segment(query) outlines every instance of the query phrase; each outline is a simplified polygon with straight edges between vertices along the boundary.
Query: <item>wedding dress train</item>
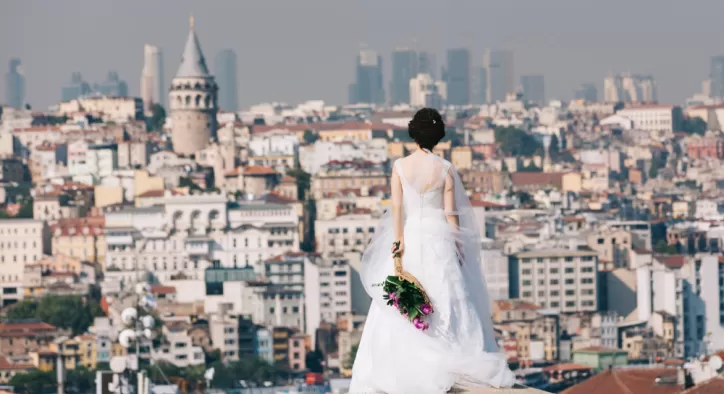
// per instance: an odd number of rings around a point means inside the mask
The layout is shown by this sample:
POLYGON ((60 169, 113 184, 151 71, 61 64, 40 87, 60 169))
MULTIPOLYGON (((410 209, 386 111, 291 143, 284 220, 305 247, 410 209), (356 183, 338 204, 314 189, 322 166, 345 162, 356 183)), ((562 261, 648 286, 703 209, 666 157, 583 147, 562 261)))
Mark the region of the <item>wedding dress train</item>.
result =
POLYGON ((393 182, 400 182, 401 192, 395 193, 393 184, 393 204, 401 206, 404 243, 403 268, 418 279, 431 299, 435 312, 427 318, 431 327, 426 331, 419 331, 394 308, 386 305, 379 284, 394 271, 390 250, 394 237, 394 219, 389 211, 381 221, 375 236, 363 256, 361 277, 366 289, 373 299, 367 318, 353 368, 350 393, 425 394, 444 393, 454 386, 463 388, 486 387, 509 387, 515 384, 515 377, 508 367, 505 356, 499 352, 490 315, 490 300, 481 270, 480 251, 480 236, 475 215, 457 173, 448 162, 426 151, 417 155, 415 159, 396 160, 394 168, 393 182), (451 223, 450 216, 457 219, 451 223))

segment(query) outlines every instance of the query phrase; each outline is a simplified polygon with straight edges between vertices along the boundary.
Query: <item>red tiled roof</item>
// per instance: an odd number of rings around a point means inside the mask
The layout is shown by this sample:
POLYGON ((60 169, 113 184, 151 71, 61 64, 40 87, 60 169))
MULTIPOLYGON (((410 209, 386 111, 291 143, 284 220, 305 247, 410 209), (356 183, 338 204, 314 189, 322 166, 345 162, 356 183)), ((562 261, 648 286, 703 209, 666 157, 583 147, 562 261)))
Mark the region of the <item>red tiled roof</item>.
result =
POLYGON ((584 381, 562 392, 562 394, 616 394, 620 393, 633 394, 673 394, 680 393, 682 386, 677 384, 656 383, 656 378, 663 377, 676 380, 677 374, 677 370, 672 368, 659 368, 657 369, 616 369, 603 371, 584 381))
POLYGON ((56 235, 56 231, 60 229, 60 236, 79 235, 85 235, 84 229, 85 231, 87 228, 88 235, 102 235, 105 227, 105 216, 97 216, 93 217, 75 218, 64 218, 50 226, 51 234, 56 235))
POLYGON ((6 357, 0 357, 0 370, 24 370, 35 369, 35 366, 33 364, 19 363, 12 363, 8 361, 6 357))
POLYGON ((686 257, 683 255, 672 255, 670 256, 656 256, 656 259, 668 268, 678 269, 684 266, 686 262, 686 257))
POLYGON ((576 350, 578 351, 589 352, 623 352, 623 350, 615 348, 611 348, 600 346, 592 346, 590 347, 585 348, 581 349, 576 350))
POLYGON ((533 172, 516 172, 511 174, 511 181, 514 186, 522 186, 545 185, 553 185, 558 187, 562 187, 563 177, 564 173, 555 173, 533 172))
POLYGON ((262 166, 249 166, 244 169, 244 175, 274 175, 279 174, 274 169, 262 166))
POLYGON ((150 190, 137 196, 142 198, 149 197, 163 197, 165 193, 165 190, 161 189, 157 190, 150 190))
POLYGON ((541 308, 534 304, 524 301, 517 299, 512 299, 508 300, 498 300, 494 301, 499 310, 537 310, 541 308))
POLYGON ((589 370, 594 369, 587 365, 578 364, 572 363, 561 363, 563 364, 558 364, 550 366, 543 368, 544 373, 545 372, 571 371, 589 370))
POLYGON ((651 254, 653 253, 649 250, 642 248, 634 248, 634 252, 638 254, 651 254))
POLYGON ((46 323, 38 321, 15 321, 17 322, 10 321, 6 322, 0 323, 0 337, 15 337, 34 336, 41 333, 45 333, 58 330, 56 327, 46 323))
POLYGON ((172 286, 155 285, 151 287, 151 292, 154 294, 164 294, 162 295, 168 294, 172 294, 176 293, 176 288, 172 286))
POLYGON ((286 175, 281 179, 282 184, 283 183, 285 182, 289 182, 296 183, 297 182, 296 178, 286 175))

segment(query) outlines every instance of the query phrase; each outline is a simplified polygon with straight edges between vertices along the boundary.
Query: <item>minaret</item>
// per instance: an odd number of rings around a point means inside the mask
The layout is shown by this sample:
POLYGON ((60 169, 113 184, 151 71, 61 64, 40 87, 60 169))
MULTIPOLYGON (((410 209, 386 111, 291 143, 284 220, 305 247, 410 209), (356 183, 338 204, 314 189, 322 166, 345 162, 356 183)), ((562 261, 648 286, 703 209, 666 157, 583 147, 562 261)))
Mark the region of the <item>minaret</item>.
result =
POLYGON ((211 138, 215 138, 216 134, 217 95, 218 87, 213 77, 209 72, 196 35, 193 16, 190 16, 190 29, 182 56, 181 63, 175 77, 173 78, 169 94, 169 104, 171 115, 173 148, 176 153, 187 155, 193 154, 208 146, 211 138))

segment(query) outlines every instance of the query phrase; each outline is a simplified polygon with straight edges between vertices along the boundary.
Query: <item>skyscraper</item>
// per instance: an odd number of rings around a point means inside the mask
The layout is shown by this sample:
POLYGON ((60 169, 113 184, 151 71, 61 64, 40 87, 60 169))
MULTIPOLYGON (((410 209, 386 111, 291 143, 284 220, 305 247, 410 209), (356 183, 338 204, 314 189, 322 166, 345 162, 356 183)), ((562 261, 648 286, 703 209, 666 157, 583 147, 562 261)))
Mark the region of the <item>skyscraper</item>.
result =
POLYGON ((544 79, 543 75, 528 75, 524 76, 521 76, 521 85, 523 93, 524 100, 541 105, 545 103, 545 98, 544 79))
POLYGON ((710 92, 711 97, 720 99, 724 99, 724 56, 716 56, 711 58, 710 83, 710 92))
POLYGON ((484 57, 484 66, 487 70, 487 90, 487 102, 492 103, 505 100, 507 94, 515 91, 515 81, 513 52, 501 50, 487 50, 484 57))
POLYGON ((150 112, 153 104, 159 104, 165 107, 165 102, 166 92, 164 88, 163 67, 163 58, 161 50, 155 46, 146 44, 144 47, 144 63, 140 83, 140 89, 145 111, 150 112))
POLYGON ((70 101, 87 95, 91 92, 91 88, 89 84, 84 80, 79 72, 73 72, 71 76, 71 81, 66 85, 61 88, 61 100, 64 102, 70 101))
POLYGON ((471 65, 470 52, 466 49, 459 48, 453 49, 447 51, 447 65, 446 69, 447 79, 447 103, 451 105, 468 105, 470 102, 470 88, 471 84, 470 77, 470 69, 471 65))
POLYGON ((584 83, 575 93, 575 98, 579 100, 583 100, 587 102, 597 102, 598 98, 597 89, 595 85, 591 83, 584 83))
POLYGON ((193 154, 207 147, 210 143, 210 139, 216 135, 217 96, 218 88, 213 77, 209 72, 194 27, 194 20, 191 16, 190 23, 190 28, 178 70, 172 81, 169 95, 172 126, 172 140, 174 152, 185 155, 193 154))
POLYGON ((433 79, 437 76, 435 60, 435 55, 427 52, 418 52, 418 63, 417 72, 422 73, 429 74, 433 79))
POLYGON ((390 93, 390 104, 410 103, 410 80, 416 76, 418 72, 418 56, 416 52, 412 50, 404 48, 395 50, 392 55, 392 77, 390 93))
POLYGON ((219 89, 219 105, 220 109, 233 112, 238 110, 238 101, 237 68, 236 54, 232 49, 227 49, 220 52, 215 59, 215 76, 219 89))
POLYGON ((8 71, 5 75, 5 104, 12 108, 18 109, 22 108, 25 103, 25 80, 22 69, 20 59, 11 59, 9 63, 9 67, 8 71))
POLYGON ((472 84, 472 97, 471 99, 472 103, 478 105, 487 103, 487 92, 488 88, 487 83, 487 69, 484 67, 473 67, 472 84))
POLYGON ((653 76, 647 75, 640 75, 628 73, 621 73, 623 74, 609 75, 604 80, 604 101, 611 103, 615 102, 634 103, 652 103, 657 101, 657 86, 653 76))
POLYGON ((126 82, 120 79, 118 73, 114 71, 110 71, 107 76, 106 81, 99 84, 94 85, 93 91, 103 95, 109 96, 126 97, 128 96, 128 87, 126 82))
POLYGON ((350 88, 350 96, 355 100, 350 100, 351 104, 363 103, 374 104, 384 104, 385 100, 385 92, 383 87, 382 66, 382 58, 375 51, 369 50, 361 50, 357 58, 356 73, 356 77, 354 86, 350 88))

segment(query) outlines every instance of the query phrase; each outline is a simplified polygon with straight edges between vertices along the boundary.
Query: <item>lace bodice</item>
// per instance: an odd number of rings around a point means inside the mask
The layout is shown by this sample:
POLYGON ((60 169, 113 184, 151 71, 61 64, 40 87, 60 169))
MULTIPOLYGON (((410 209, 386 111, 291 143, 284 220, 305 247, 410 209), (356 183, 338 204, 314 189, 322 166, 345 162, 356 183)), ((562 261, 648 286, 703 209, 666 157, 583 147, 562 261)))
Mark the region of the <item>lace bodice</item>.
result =
POLYGON ((434 156, 435 160, 427 160, 422 163, 411 163, 407 170, 401 159, 397 160, 394 166, 402 186, 402 207, 405 218, 437 216, 435 217, 444 217, 444 193, 446 176, 450 170, 451 164, 443 159, 434 156))

